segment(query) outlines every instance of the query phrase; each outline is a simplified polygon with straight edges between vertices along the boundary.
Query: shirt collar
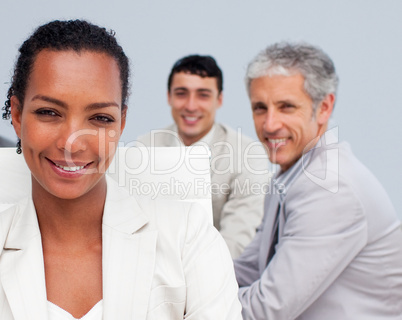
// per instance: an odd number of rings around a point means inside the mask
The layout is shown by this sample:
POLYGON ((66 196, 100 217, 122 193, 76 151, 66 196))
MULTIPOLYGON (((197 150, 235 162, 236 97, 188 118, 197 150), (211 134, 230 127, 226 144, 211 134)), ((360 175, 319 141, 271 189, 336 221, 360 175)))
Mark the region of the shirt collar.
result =
MULTIPOLYGON (((216 124, 214 123, 212 127, 206 135, 199 140, 193 143, 191 146, 207 144, 208 146, 211 144, 212 144, 213 137, 216 130, 216 124)), ((175 139, 174 146, 184 146, 184 145, 181 139, 175 139)), ((175 125, 174 129, 177 133, 178 131, 177 125, 175 125)))
POLYGON ((273 188, 275 188, 274 192, 279 195, 280 202, 283 202, 286 196, 287 192, 293 183, 300 174, 304 170, 305 166, 309 163, 311 158, 312 152, 315 148, 312 148, 301 156, 298 160, 294 165, 284 172, 280 171, 276 174, 272 180, 273 188))

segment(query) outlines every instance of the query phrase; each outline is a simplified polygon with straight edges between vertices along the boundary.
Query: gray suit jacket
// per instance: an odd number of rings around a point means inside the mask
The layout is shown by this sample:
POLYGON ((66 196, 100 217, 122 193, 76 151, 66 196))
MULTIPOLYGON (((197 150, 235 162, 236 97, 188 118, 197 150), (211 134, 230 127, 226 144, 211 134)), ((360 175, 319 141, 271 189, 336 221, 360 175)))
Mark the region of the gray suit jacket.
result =
MULTIPOLYGON (((220 124, 216 124, 216 128, 210 144, 211 156, 211 187, 214 226, 219 230, 226 242, 233 258, 238 256, 255 235, 256 229, 261 222, 263 214, 263 205, 265 194, 265 188, 269 181, 270 176, 268 172, 268 160, 263 151, 261 144, 220 124), (251 154, 257 150, 261 151, 258 157, 245 159, 245 154, 251 154)), ((162 130, 156 130, 138 138, 139 145, 160 147, 175 146, 178 142, 176 126, 172 125, 162 130)))
POLYGON ((375 177, 355 158, 347 144, 337 142, 328 132, 321 139, 315 148, 302 157, 295 165, 276 179, 272 195, 266 200, 266 214, 254 240, 235 263, 236 276, 240 286, 239 295, 243 308, 243 320, 272 319, 285 320, 359 320, 402 319, 402 234, 399 221, 387 195, 375 177), (274 237, 275 216, 277 212, 279 225, 276 252, 269 262, 268 252, 274 237))

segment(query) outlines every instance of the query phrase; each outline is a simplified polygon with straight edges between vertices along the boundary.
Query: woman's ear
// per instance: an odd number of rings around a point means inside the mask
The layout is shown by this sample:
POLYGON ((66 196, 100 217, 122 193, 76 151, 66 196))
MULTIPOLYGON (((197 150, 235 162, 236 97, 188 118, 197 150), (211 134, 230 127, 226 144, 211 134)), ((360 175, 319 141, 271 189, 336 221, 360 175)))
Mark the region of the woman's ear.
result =
POLYGON ((128 109, 127 105, 123 105, 122 108, 121 125, 121 133, 122 133, 125 127, 126 122, 127 110, 128 109))
POLYGON ((21 130, 22 106, 19 100, 16 96, 12 96, 10 99, 11 112, 12 120, 12 124, 16 133, 19 138, 21 138, 21 130))

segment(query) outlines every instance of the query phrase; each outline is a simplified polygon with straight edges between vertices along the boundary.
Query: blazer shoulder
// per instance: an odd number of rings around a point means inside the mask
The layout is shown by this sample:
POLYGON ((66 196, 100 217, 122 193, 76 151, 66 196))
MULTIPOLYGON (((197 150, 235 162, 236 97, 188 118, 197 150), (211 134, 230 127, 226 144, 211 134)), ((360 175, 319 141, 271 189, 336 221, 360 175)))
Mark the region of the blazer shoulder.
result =
POLYGON ((179 139, 178 135, 173 124, 161 129, 153 129, 149 132, 145 134, 139 136, 136 141, 136 146, 157 147, 166 147, 172 145, 172 139, 179 139))
POLYGON ((217 123, 216 126, 216 131, 213 139, 213 143, 220 142, 226 142, 231 144, 233 148, 237 150, 240 149, 244 151, 252 145, 263 147, 260 141, 253 139, 242 132, 240 127, 237 131, 229 126, 223 124, 217 123))
POLYGON ((189 215, 191 215, 193 211, 206 216, 206 212, 204 212, 204 208, 196 202, 188 201, 182 201, 174 199, 158 199, 138 198, 137 201, 142 210, 148 214, 151 220, 155 220, 164 221, 170 220, 178 222, 187 220, 189 215))
POLYGON ((210 225, 208 213, 201 204, 196 202, 175 200, 159 199, 154 200, 148 199, 139 199, 138 202, 142 210, 147 213, 150 220, 149 228, 154 228, 163 233, 177 232, 180 230, 186 230, 189 225, 197 225, 201 228, 206 225, 210 225))

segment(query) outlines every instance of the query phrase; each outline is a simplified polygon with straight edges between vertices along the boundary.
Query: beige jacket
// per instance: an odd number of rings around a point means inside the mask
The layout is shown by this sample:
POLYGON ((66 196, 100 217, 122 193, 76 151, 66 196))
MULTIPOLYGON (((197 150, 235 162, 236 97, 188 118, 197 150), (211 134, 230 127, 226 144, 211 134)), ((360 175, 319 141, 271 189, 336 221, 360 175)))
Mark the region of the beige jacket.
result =
MULTIPOLYGON (((233 258, 237 257, 251 241, 255 235, 256 229, 261 222, 263 214, 263 207, 265 192, 265 188, 268 184, 270 176, 268 169, 268 159, 261 144, 241 134, 226 126, 219 124, 215 124, 215 130, 209 145, 211 152, 211 187, 214 225, 220 232, 227 244, 233 258), (252 157, 258 151, 259 156, 252 157)), ((176 126, 172 125, 162 130, 154 130, 147 134, 139 137, 137 141, 139 146, 169 147, 178 145, 178 138, 176 126)))

